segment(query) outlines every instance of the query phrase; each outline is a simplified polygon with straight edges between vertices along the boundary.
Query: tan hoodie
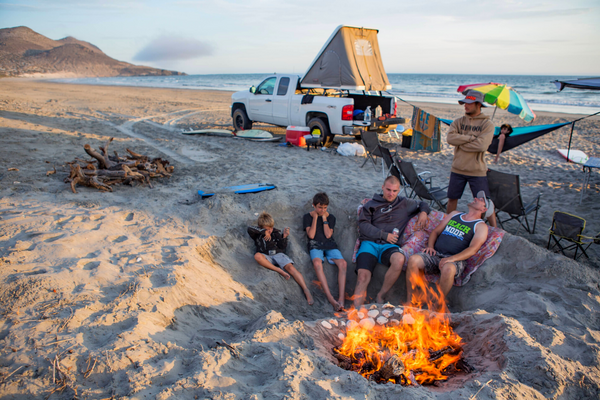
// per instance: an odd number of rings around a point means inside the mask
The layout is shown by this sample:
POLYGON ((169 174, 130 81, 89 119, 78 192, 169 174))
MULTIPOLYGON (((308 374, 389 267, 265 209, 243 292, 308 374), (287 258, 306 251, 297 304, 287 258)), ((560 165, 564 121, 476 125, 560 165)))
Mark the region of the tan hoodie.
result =
POLYGON ((455 147, 454 157, 451 169, 452 172, 469 176, 486 176, 487 172, 487 165, 485 161, 485 154, 492 141, 495 128, 487 116, 480 113, 477 117, 471 117, 466 115, 453 121, 450 127, 447 138, 447 143, 455 147))

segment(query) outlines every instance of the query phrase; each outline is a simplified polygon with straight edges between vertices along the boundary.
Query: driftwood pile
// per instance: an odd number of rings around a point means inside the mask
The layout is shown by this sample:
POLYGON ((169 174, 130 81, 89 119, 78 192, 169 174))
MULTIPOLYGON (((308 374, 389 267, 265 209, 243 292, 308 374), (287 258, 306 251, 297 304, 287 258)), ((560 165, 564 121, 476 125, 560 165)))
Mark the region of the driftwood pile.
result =
POLYGON ((175 167, 169 165, 169 161, 158 158, 150 159, 146 156, 138 154, 126 148, 128 155, 124 157, 119 156, 115 150, 114 155, 108 155, 108 147, 114 138, 110 138, 103 147, 99 147, 99 152, 91 148, 89 144, 84 145, 85 152, 94 160, 82 160, 77 158, 72 162, 66 164, 70 166, 70 173, 64 182, 70 184, 73 193, 77 193, 75 187, 81 185, 96 188, 102 191, 113 191, 112 186, 120 183, 132 185, 136 182, 148 184, 152 189, 150 178, 171 177, 175 167))

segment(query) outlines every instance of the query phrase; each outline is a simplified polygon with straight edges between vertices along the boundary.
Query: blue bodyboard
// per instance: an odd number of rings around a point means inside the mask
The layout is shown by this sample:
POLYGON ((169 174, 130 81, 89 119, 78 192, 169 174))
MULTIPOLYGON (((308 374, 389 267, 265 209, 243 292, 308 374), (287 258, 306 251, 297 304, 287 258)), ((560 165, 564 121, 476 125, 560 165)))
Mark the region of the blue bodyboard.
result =
POLYGON ((275 185, 268 183, 258 183, 256 184, 250 184, 234 186, 226 187, 220 189, 214 192, 205 192, 201 190, 198 190, 198 194, 203 198, 210 197, 220 193, 235 193, 240 194, 249 193, 253 193, 275 189, 276 187, 275 185))

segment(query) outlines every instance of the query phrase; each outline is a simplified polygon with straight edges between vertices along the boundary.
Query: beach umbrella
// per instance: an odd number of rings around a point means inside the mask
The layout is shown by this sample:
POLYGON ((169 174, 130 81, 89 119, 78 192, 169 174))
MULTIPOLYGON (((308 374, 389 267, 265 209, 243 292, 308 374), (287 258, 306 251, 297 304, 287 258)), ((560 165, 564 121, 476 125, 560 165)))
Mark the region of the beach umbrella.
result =
POLYGON ((531 109, 521 95, 511 87, 504 84, 489 82, 491 83, 484 83, 464 85, 460 86, 457 91, 464 94, 468 90, 475 90, 484 94, 484 101, 499 108, 504 109, 513 114, 519 115, 520 118, 527 122, 533 121, 536 117, 535 113, 531 109))

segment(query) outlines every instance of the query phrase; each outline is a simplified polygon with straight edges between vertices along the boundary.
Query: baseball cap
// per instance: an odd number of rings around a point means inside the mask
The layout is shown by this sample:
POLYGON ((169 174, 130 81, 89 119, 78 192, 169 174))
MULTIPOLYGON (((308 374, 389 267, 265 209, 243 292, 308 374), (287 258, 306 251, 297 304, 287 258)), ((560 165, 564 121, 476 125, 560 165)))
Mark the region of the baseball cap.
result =
POLYGON ((489 218, 489 216, 491 216, 494 211, 495 207, 493 202, 491 199, 487 198, 485 192, 482 190, 477 193, 477 197, 484 200, 487 209, 485 213, 485 218, 489 218))
POLYGON ((484 97, 483 93, 480 92, 475 90, 470 89, 463 93, 465 94, 465 98, 458 101, 459 104, 471 103, 478 102, 480 103, 482 107, 487 107, 484 103, 484 97))

